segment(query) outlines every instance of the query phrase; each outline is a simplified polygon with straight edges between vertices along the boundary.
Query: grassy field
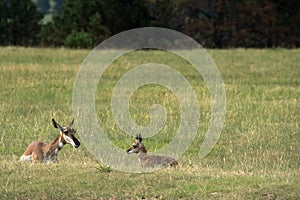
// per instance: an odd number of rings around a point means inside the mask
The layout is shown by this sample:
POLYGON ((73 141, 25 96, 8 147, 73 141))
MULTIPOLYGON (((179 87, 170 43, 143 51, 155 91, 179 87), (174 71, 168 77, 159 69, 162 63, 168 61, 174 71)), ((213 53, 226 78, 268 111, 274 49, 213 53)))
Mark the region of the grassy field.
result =
MULTIPOLYGON (((193 143, 179 160, 180 165, 175 169, 167 169, 150 173, 139 174, 116 171, 96 160, 87 150, 83 143, 79 150, 66 145, 59 155, 60 164, 37 164, 21 163, 17 161, 29 143, 38 140, 49 142, 55 138, 58 133, 51 125, 51 118, 55 118, 59 123, 66 124, 72 119, 72 91, 74 82, 81 63, 88 54, 88 50, 50 49, 2 47, 0 51, 0 145, 0 199, 300 199, 300 133, 299 129, 300 115, 300 50, 273 49, 259 50, 252 49, 214 50, 208 51, 220 70, 226 88, 227 106, 225 126, 218 142, 209 155, 202 159, 198 159, 198 153, 209 123, 210 111, 209 94, 200 76, 195 74, 195 70, 185 62, 170 54, 157 51, 141 51, 126 55, 118 59, 105 73, 99 84, 96 96, 96 105, 98 119, 111 141, 125 150, 133 142, 133 138, 122 133, 115 123, 111 113, 110 96, 115 83, 128 70, 136 65, 151 62, 162 63, 172 67, 184 75, 191 84, 197 96, 200 109, 201 122, 199 123, 198 134, 193 143)), ((136 91, 131 98, 131 114, 136 123, 143 125, 149 124, 148 109, 154 103, 159 103, 167 107, 168 113, 168 120, 161 133, 144 141, 150 152, 160 148, 169 142, 177 128, 180 115, 177 100, 171 92, 159 86, 146 86, 136 91)))

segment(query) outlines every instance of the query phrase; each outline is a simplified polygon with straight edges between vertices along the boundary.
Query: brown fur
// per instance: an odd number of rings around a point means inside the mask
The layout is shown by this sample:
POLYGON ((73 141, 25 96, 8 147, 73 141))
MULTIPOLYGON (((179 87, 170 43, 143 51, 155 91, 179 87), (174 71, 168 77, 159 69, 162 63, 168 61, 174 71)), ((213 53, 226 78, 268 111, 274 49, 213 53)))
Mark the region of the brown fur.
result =
POLYGON ((37 141, 31 143, 27 148, 23 154, 23 156, 27 156, 32 155, 31 160, 32 158, 32 162, 44 162, 46 157, 49 157, 49 160, 56 162, 58 161, 57 158, 57 154, 55 154, 55 150, 57 149, 59 151, 63 148, 59 146, 59 140, 63 141, 63 144, 67 144, 66 143, 63 139, 61 134, 59 134, 56 139, 51 142, 52 143, 47 144, 43 142, 37 141))
POLYGON ((58 162, 57 156, 58 152, 62 149, 64 145, 68 143, 64 138, 65 137, 70 137, 73 142, 74 145, 75 143, 75 148, 79 148, 80 142, 76 139, 74 135, 76 131, 71 127, 73 124, 74 120, 72 121, 68 127, 62 127, 53 119, 52 118, 53 126, 56 128, 60 130, 60 134, 51 142, 48 144, 38 141, 33 142, 28 146, 23 154, 20 159, 22 161, 43 162, 58 162))

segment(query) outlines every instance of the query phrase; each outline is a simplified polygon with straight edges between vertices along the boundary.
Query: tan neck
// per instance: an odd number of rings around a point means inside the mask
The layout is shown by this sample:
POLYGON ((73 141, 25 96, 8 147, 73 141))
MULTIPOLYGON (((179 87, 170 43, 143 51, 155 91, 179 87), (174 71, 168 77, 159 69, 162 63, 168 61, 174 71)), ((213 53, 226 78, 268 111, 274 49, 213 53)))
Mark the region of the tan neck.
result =
POLYGON ((53 141, 46 145, 43 149, 46 154, 51 156, 51 157, 57 154, 63 147, 66 143, 63 138, 62 135, 63 134, 59 134, 53 141))
POLYGON ((143 146, 140 148, 139 154, 142 153, 146 154, 147 152, 146 148, 143 146))
POLYGON ((137 153, 138 158, 141 163, 148 157, 147 151, 144 146, 140 149, 140 150, 138 154, 137 153))

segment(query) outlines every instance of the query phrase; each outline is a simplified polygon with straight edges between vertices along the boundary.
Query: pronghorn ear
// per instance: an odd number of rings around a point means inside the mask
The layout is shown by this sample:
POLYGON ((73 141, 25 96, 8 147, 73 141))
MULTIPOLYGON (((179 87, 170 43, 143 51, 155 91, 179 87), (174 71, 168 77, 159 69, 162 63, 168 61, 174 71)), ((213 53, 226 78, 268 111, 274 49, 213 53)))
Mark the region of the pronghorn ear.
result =
POLYGON ((62 127, 53 119, 52 118, 52 123, 54 127, 62 131, 63 131, 63 127, 62 127))
POLYGON ((74 118, 73 118, 69 125, 70 126, 72 126, 74 123, 74 118))
POLYGON ((142 142, 142 138, 141 134, 139 134, 136 136, 136 140, 139 142, 142 142))

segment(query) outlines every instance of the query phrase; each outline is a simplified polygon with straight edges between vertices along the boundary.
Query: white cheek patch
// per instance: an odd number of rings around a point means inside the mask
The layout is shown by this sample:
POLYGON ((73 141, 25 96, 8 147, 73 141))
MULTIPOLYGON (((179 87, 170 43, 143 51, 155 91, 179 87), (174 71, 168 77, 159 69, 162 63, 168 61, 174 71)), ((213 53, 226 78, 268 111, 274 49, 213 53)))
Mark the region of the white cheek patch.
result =
POLYGON ((129 154, 138 152, 138 149, 137 148, 133 148, 127 153, 129 154))
POLYGON ((133 150, 131 150, 126 153, 130 154, 133 153, 133 150))
POLYGON ((63 136, 63 137, 65 141, 73 146, 75 146, 75 144, 72 138, 68 136, 64 135, 63 136))

